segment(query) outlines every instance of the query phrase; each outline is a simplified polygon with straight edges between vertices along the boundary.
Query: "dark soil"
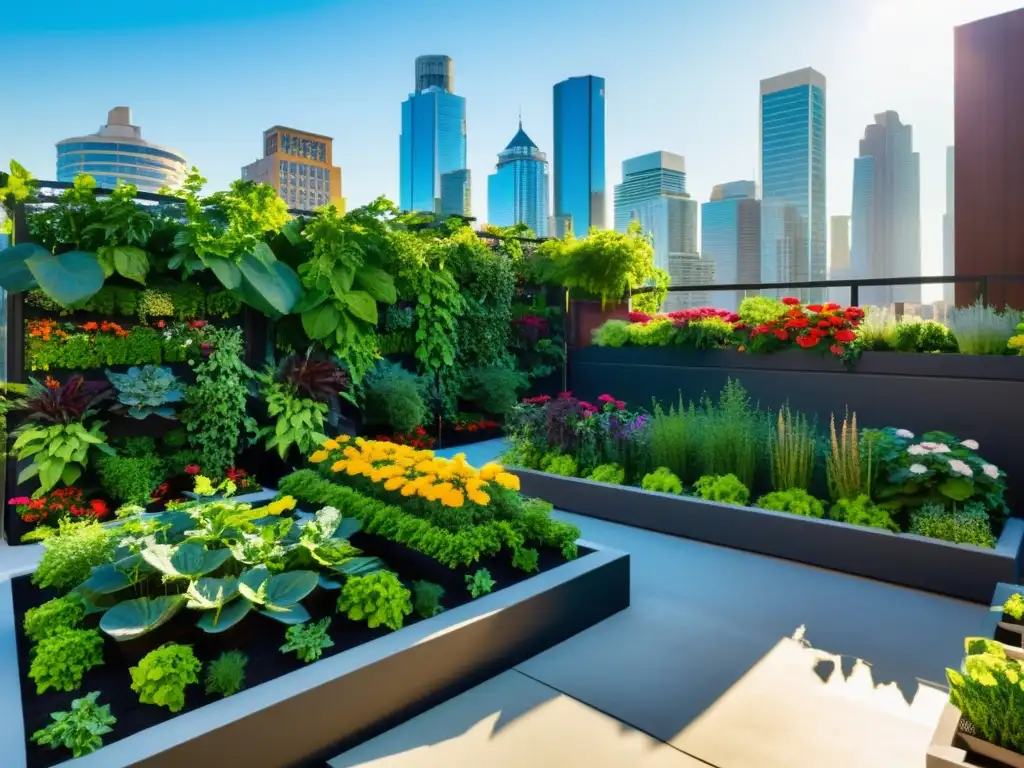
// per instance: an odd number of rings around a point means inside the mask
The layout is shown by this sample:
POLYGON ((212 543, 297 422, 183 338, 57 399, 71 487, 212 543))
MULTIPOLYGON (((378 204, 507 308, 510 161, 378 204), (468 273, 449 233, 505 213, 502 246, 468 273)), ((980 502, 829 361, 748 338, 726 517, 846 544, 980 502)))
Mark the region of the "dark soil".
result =
MULTIPOLYGON (((293 653, 283 654, 278 650, 285 641, 286 626, 253 612, 232 629, 220 634, 208 635, 194 625, 198 615, 186 609, 167 625, 135 641, 119 643, 104 635, 104 664, 87 672, 80 689, 70 693, 50 691, 37 696, 34 681, 28 678, 30 644, 21 629, 25 611, 59 595, 55 590, 41 590, 31 584, 29 575, 12 579, 23 709, 26 729, 27 768, 47 768, 71 757, 66 750, 39 747, 30 741, 31 735, 51 722, 50 713, 69 710, 72 700, 99 689, 99 704, 111 704, 111 712, 118 720, 112 733, 103 738, 106 745, 177 716, 163 707, 139 703, 137 694, 131 690, 129 667, 136 664, 141 657, 167 641, 192 645, 198 659, 206 665, 225 651, 239 649, 249 656, 244 687, 250 688, 305 666, 293 653)), ((487 567, 496 583, 495 591, 527 579, 530 575, 510 566, 511 554, 485 560, 468 568, 450 569, 421 554, 382 538, 359 533, 351 541, 369 555, 381 556, 409 587, 412 580, 425 579, 445 587, 442 603, 447 610, 472 601, 465 584, 466 577, 481 567, 487 567)), ((303 601, 315 621, 331 615, 330 635, 335 645, 323 652, 326 658, 390 633, 387 628, 370 629, 363 623, 355 623, 334 611, 338 592, 318 589, 303 601)), ((206 695, 202 672, 199 683, 186 689, 186 705, 181 714, 198 708, 219 698, 206 695)), ((565 563, 558 550, 542 548, 539 559, 541 573, 565 563)), ((414 613, 406 618, 406 627, 423 619, 414 613)), ((98 625, 98 615, 86 618, 87 628, 98 625)), ((581 548, 580 557, 592 552, 581 548)))

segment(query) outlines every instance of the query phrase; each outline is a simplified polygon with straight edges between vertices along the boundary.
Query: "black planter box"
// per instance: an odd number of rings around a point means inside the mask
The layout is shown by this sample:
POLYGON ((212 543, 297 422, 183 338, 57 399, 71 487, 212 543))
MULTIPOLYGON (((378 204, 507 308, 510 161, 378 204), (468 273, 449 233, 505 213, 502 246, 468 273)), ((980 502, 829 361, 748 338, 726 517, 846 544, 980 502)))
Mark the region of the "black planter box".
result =
POLYGON ((720 503, 520 469, 511 469, 520 478, 523 495, 540 498, 563 510, 618 523, 723 546, 791 560, 980 603, 988 603, 995 583, 1018 581, 1024 530, 1024 520, 1010 518, 994 549, 949 543, 908 534, 900 534, 849 524, 720 503))
MULTIPOLYGON (((105 746, 93 754, 72 761, 76 768, 174 768, 209 765, 213 755, 229 755, 228 764, 253 768, 276 768, 324 760, 379 734, 553 646, 630 606, 629 555, 585 542, 579 542, 593 552, 511 586, 211 704, 199 708, 105 746)), ((0 731, 4 742, 4 768, 22 768, 25 764, 25 729, 22 711, 12 588, 9 578, 0 580, 0 731)))

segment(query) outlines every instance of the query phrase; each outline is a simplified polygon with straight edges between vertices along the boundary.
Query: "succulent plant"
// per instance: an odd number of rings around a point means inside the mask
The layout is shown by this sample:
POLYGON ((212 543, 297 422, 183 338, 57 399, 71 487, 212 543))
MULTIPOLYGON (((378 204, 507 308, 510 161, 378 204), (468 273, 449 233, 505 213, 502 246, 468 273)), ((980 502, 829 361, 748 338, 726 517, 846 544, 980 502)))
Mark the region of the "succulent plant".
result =
POLYGON ((118 402, 126 409, 129 416, 138 419, 144 419, 151 415, 156 415, 166 418, 175 418, 175 413, 170 404, 182 401, 184 394, 177 377, 167 368, 147 364, 144 368, 133 367, 123 374, 107 371, 106 375, 118 393, 118 402))

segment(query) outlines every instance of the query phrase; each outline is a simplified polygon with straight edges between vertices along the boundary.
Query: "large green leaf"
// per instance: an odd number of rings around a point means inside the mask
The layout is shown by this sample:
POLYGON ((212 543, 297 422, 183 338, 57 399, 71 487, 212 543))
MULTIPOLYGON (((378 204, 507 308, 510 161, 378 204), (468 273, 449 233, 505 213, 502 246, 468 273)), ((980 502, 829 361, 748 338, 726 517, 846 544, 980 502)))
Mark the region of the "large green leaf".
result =
POLYGON ((134 582, 129 575, 112 564, 104 564, 93 568, 90 577, 80 585, 78 589, 97 594, 109 594, 131 587, 134 582))
POLYGON ((302 245, 305 241, 302 237, 302 227, 298 218, 292 218, 283 225, 281 229, 281 233, 288 241, 293 246, 297 246, 302 245))
POLYGON ((307 312, 323 304, 326 299, 326 294, 314 288, 306 291, 301 298, 297 301, 292 310, 293 313, 300 314, 307 312))
POLYGON ((355 283, 377 301, 392 304, 397 300, 396 290, 393 277, 382 269, 370 266, 362 266, 355 276, 355 283))
POLYGON ((137 638, 157 628, 175 616, 186 603, 183 595, 172 595, 153 598, 144 597, 119 603, 108 610, 100 621, 100 629, 117 641, 124 641, 137 638))
POLYGON ((376 572, 384 569, 385 565, 383 561, 376 557, 355 557, 337 565, 331 566, 333 571, 349 576, 361 576, 376 572))
POLYGON ((333 333, 338 325, 339 313, 333 303, 325 303, 313 309, 303 313, 301 317, 304 330, 309 338, 315 340, 323 339, 333 333))
POLYGON ((284 624, 292 625, 306 623, 311 619, 311 616, 306 608, 302 605, 298 603, 287 608, 282 609, 270 610, 263 611, 262 615, 276 620, 284 624))
POLYGON ((332 534, 332 538, 344 539, 348 539, 361 530, 362 524, 360 519, 350 517, 342 519, 339 525, 332 534))
POLYGON ((243 256, 239 264, 243 280, 240 289, 240 294, 244 301, 260 311, 266 312, 267 306, 273 311, 267 314, 284 315, 290 313, 302 294, 302 288, 299 278, 292 269, 282 262, 275 261, 267 265, 254 256, 248 254, 243 256))
POLYGON ((199 610, 212 610, 221 608, 238 596, 238 581, 234 578, 217 578, 203 577, 189 584, 186 594, 188 608, 199 610))
POLYGON ((241 284, 242 276, 239 267, 229 260, 222 257, 211 256, 206 259, 207 265, 224 287, 228 290, 235 290, 239 288, 241 284))
POLYGON ((955 501, 964 501, 970 498, 974 493, 974 485, 972 481, 965 478, 949 478, 939 485, 938 489, 941 494, 955 501))
POLYGON ((269 267, 277 261, 276 257, 272 249, 266 243, 260 242, 253 248, 252 256, 259 262, 269 267))
POLYGON ((265 586, 270 576, 269 572, 266 566, 261 565, 244 571, 239 580, 238 588, 241 594, 248 601, 261 605, 265 602, 265 586))
POLYGON ((61 304, 70 307, 89 298, 99 291, 105 280, 104 272, 94 253, 75 251, 56 255, 43 251, 30 256, 25 262, 41 289, 51 298, 61 304))
POLYGON ((252 610, 252 604, 247 600, 232 600, 219 611, 210 611, 204 612, 197 622, 197 626, 207 633, 214 634, 222 632, 236 625, 252 610))
POLYGON ((364 291, 351 291, 344 296, 344 301, 349 310, 354 316, 376 326, 378 320, 378 315, 376 303, 373 297, 368 293, 364 291))
POLYGON ((160 572, 167 578, 172 580, 183 579, 194 580, 211 572, 222 565, 231 555, 230 549, 223 549, 206 550, 202 543, 188 541, 177 546, 156 544, 148 547, 140 553, 145 561, 160 572))
POLYGON ((266 604, 268 608, 288 608, 294 605, 307 596, 316 588, 318 581, 317 572, 305 570, 296 570, 275 575, 270 578, 266 588, 266 604))
POLYGON ((352 288, 355 276, 355 268, 337 265, 331 270, 330 283, 336 297, 340 298, 350 291, 352 288))
POLYGON ((27 259, 38 254, 46 255, 50 253, 44 248, 32 242, 13 246, 0 251, 0 287, 10 293, 24 292, 37 287, 38 283, 26 263, 27 259))
POLYGON ((114 265, 118 273, 124 277, 144 285, 150 268, 150 260, 148 254, 140 248, 131 246, 119 246, 112 248, 114 265))

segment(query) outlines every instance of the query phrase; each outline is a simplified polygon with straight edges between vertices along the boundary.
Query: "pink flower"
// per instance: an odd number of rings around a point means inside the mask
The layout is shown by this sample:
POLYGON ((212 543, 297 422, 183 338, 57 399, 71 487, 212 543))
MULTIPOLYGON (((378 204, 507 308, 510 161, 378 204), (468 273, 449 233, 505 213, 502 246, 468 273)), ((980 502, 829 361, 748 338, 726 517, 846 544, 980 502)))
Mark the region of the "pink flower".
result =
POLYGON ((30 503, 31 499, 28 497, 21 496, 23 497, 15 497, 10 499, 8 503, 15 506, 22 505, 26 505, 30 503))
POLYGON ((612 403, 617 402, 615 398, 609 394, 603 394, 599 396, 598 401, 604 403, 612 403))
POLYGON ((186 474, 194 476, 200 474, 201 468, 199 465, 191 464, 190 465, 186 465, 185 470, 186 474))
POLYGON ((627 407, 625 402, 620 400, 616 400, 615 402, 614 400, 615 405, 618 410, 623 410, 627 407))
POLYGON ((560 399, 568 399, 573 397, 573 393, 570 391, 566 391, 559 393, 557 397, 560 399))
POLYGON ((961 442, 962 446, 971 450, 978 450, 979 444, 977 441, 970 439, 961 442))

